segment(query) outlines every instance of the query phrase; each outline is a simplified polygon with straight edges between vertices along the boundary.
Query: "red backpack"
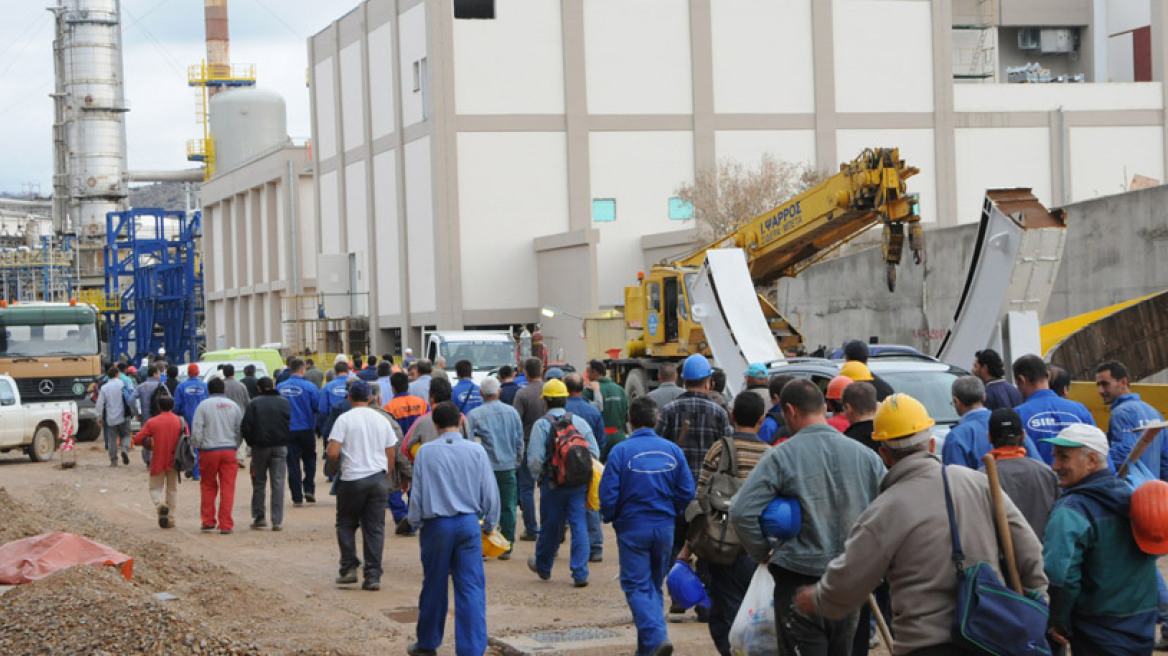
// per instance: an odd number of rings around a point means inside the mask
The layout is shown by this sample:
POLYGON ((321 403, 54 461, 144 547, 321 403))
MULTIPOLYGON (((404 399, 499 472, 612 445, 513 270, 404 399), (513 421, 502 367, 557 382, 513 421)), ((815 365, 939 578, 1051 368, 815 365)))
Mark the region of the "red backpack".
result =
POLYGON ((589 484, 593 476, 592 455, 587 441, 572 422, 573 413, 567 412, 558 417, 548 414, 547 418, 551 425, 548 450, 551 454, 549 477, 557 487, 574 487, 589 484))

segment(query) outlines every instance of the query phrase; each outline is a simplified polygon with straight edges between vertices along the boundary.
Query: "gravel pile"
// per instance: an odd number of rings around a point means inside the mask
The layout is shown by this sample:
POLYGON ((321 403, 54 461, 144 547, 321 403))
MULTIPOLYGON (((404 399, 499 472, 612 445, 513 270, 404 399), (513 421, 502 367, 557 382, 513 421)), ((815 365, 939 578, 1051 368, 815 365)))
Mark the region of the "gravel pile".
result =
POLYGON ((125 580, 113 567, 76 566, 14 589, 0 598, 0 654, 50 655, 81 654, 103 655, 174 654, 206 656, 258 655, 264 653, 258 647, 241 643, 177 612, 125 580))

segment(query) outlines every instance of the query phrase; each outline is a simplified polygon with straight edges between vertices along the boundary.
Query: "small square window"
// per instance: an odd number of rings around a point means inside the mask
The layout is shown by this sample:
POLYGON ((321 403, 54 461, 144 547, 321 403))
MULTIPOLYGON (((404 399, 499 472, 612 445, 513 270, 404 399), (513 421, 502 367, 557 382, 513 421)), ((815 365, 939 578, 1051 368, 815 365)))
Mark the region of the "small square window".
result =
POLYGON ((693 204, 678 197, 673 197, 669 199, 669 220, 685 221, 693 219, 693 204))
POLYGON ((593 199, 592 217, 594 222, 613 222, 616 220, 615 199, 593 199))
POLYGON ((495 0, 454 0, 453 4, 454 8, 454 18, 459 19, 495 19, 495 0))

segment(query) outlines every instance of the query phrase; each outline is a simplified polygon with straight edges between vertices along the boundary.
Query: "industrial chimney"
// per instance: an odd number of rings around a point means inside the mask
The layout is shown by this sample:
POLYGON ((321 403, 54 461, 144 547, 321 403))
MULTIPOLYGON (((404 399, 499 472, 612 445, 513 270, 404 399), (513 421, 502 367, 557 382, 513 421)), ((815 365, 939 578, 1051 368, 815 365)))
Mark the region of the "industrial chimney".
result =
MULTIPOLYGON (((205 18, 206 61, 212 72, 212 77, 227 77, 230 64, 230 57, 229 30, 227 0, 205 0, 204 10, 205 18)), ((208 90, 208 96, 214 96, 220 89, 212 85, 208 90)))

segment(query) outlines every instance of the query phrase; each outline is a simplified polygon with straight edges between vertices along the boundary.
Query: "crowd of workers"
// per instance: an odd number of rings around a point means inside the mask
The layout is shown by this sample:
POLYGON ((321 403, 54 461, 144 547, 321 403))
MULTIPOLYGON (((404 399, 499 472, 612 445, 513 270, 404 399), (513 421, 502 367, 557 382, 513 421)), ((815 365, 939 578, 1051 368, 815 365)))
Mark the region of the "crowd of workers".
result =
POLYGON ((583 375, 529 359, 475 384, 470 361, 457 361, 452 383, 443 363, 405 358, 404 371, 388 358, 338 358, 328 373, 296 357, 273 380, 248 373, 238 382, 230 365, 204 384, 194 364, 181 384, 176 367, 157 361, 139 383, 132 367, 111 367, 96 399, 112 467, 128 463, 130 416, 142 421, 134 442, 148 446, 149 486, 162 528, 174 527, 177 478, 173 456, 184 433, 197 450, 202 530, 231 534, 235 478, 250 449, 252 529, 282 529, 286 484, 295 507, 316 502, 317 438, 325 440, 325 474, 335 498, 340 585, 356 584, 361 566, 364 590, 379 590, 387 513, 399 535, 419 534, 424 576, 413 656, 434 654, 443 640, 449 581, 453 579, 456 653, 483 654, 487 645, 482 536, 497 529, 505 539, 536 542, 528 567, 541 580, 550 580, 560 543, 568 540, 571 584, 588 586, 590 563, 604 559, 602 522, 611 523, 617 538, 621 585, 638 631, 637 656, 673 654, 666 623, 686 610, 663 599, 662 584, 674 560, 691 561, 691 502, 709 489, 728 448, 741 483, 728 512, 740 549, 723 563, 698 556, 694 565, 711 604, 696 609, 720 655, 731 654, 731 627, 760 564, 773 576, 775 624, 779 653, 836 656, 867 653, 872 641, 870 592, 891 622, 894 656, 956 653, 951 633, 959 583, 949 549, 953 517, 967 563, 985 562, 1003 579, 1003 561, 982 457, 992 456, 1001 484, 1016 568, 1026 593, 1049 604, 1048 642, 1033 653, 1056 653, 1069 643, 1075 656, 1145 654, 1167 648, 1168 632, 1168 590, 1156 568, 1155 555, 1168 552, 1168 530, 1148 529, 1168 508, 1167 487, 1139 483, 1168 480, 1168 434, 1154 426, 1162 416, 1130 390, 1127 369, 1118 362, 1101 363, 1096 374, 1097 391, 1112 410, 1105 433, 1084 406, 1064 397, 1069 377, 1031 354, 1012 362, 1013 385, 997 352, 978 351, 971 376, 958 377, 949 391, 960 418, 937 453, 933 419, 919 401, 896 391, 867 368, 868 346, 855 340, 845 345, 847 361, 825 390, 806 379, 770 375, 764 366, 750 365, 740 394, 727 400, 706 357, 691 355, 680 369, 663 363, 655 390, 631 402, 600 361, 589 362, 583 375), (563 445, 572 440, 603 464, 596 510, 588 507, 589 484, 563 484, 563 445), (762 517, 776 497, 797 501, 802 517, 793 537, 778 540, 764 532, 762 517), (364 550, 358 558, 355 536, 360 527, 364 550))

